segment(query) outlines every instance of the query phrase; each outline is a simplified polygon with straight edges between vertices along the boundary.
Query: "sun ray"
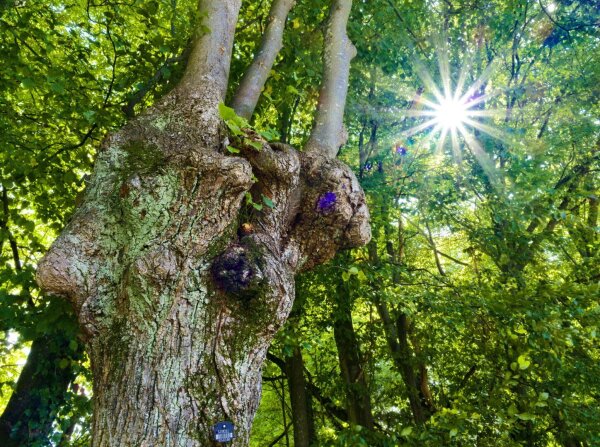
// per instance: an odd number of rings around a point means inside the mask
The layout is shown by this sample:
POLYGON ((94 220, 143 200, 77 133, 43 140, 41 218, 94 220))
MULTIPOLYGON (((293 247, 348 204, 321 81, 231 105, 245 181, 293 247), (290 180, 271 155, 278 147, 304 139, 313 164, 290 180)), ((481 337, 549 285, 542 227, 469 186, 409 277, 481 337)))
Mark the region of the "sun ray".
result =
MULTIPOLYGON (((437 143, 435 152, 436 156, 443 154, 443 148, 445 144, 448 132, 448 129, 444 128, 445 129, 441 129, 441 133, 437 143)), ((431 135, 434 135, 433 131, 431 135)))
POLYGON ((466 83, 467 73, 471 70, 472 62, 472 57, 468 55, 468 58, 465 64, 461 70, 460 69, 459 78, 456 85, 455 90, 454 96, 455 100, 460 101, 462 98, 462 91, 464 87, 465 81, 466 83))
POLYGON ((440 100, 443 96, 438 87, 436 83, 431 76, 422 62, 417 59, 414 64, 415 69, 418 76, 424 84, 427 90, 431 92, 437 100, 440 100))
POLYGON ((499 91, 495 91, 491 92, 478 95, 474 91, 471 96, 463 99, 470 108, 483 104, 488 100, 497 96, 502 92, 499 91))
POLYGON ((438 120, 435 118, 433 118, 419 125, 413 127, 409 129, 404 132, 407 137, 411 136, 437 124, 438 120))
POLYGON ((476 139, 473 134, 468 131, 463 125, 458 126, 458 130, 465 140, 467 146, 482 168, 492 185, 497 188, 500 186, 499 177, 499 172, 496 168, 493 161, 476 139))
POLYGON ((465 92, 461 98, 461 101, 467 102, 469 97, 476 93, 488 80, 496 68, 496 60, 492 60, 487 66, 481 74, 465 92))
POLYGON ((451 95, 452 86, 451 84, 450 67, 448 55, 448 51, 447 44, 445 39, 440 39, 437 45, 435 45, 438 56, 439 69, 443 88, 444 98, 449 98, 451 95))
POLYGON ((496 118, 500 118, 505 116, 506 110, 502 109, 489 109, 485 110, 468 110, 468 117, 481 118, 487 117, 496 118))
POLYGON ((471 119, 467 118, 463 122, 468 125, 481 131, 503 142, 509 142, 512 138, 505 132, 499 129, 471 119))
POLYGON ((462 161, 462 154, 460 150, 460 148, 457 131, 456 128, 451 128, 450 131, 452 147, 453 155, 457 163, 461 163, 462 161))

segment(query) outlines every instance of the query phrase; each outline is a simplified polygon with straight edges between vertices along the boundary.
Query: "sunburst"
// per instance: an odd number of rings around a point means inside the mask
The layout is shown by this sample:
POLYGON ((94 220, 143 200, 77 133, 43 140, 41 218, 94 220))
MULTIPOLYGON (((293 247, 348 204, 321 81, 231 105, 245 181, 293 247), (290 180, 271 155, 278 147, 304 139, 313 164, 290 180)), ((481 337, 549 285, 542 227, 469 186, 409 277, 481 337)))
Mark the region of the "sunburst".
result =
POLYGON ((500 140, 506 140, 506 135, 500 130, 481 120, 502 114, 502 111, 488 108, 488 101, 499 93, 490 91, 488 81, 495 67, 493 62, 467 87, 465 86, 468 75, 472 68, 469 62, 465 63, 453 82, 448 56, 448 51, 445 44, 439 44, 438 49, 439 72, 441 83, 441 89, 422 63, 416 61, 417 72, 425 87, 424 93, 419 95, 414 108, 406 112, 406 116, 416 118, 420 121, 405 131, 404 136, 409 137, 426 131, 430 132, 423 143, 428 143, 437 140, 437 152, 442 153, 447 141, 451 143, 452 151, 456 159, 461 160, 463 147, 470 151, 482 167, 491 181, 499 175, 493 161, 478 141, 477 135, 483 133, 500 140))

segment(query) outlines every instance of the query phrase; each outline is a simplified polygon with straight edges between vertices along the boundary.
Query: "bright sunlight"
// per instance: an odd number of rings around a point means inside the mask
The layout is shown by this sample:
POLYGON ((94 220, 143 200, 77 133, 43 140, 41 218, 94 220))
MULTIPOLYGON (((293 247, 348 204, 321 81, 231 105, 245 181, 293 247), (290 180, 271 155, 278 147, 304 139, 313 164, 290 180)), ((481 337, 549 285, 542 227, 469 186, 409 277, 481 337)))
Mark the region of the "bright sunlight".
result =
POLYGON ((434 117, 437 121, 437 125, 446 131, 456 129, 463 124, 469 115, 468 110, 468 105, 461 100, 457 100, 451 97, 445 97, 440 103, 434 107, 434 117))

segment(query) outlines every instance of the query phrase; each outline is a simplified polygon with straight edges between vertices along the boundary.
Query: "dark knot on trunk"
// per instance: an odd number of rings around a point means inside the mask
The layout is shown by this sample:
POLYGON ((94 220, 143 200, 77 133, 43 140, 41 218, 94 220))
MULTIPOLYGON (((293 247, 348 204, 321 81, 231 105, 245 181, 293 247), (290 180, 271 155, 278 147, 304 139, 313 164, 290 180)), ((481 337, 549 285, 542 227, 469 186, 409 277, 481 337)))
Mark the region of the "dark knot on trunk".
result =
POLYGON ((263 265, 261 253, 259 247, 254 243, 248 243, 241 245, 237 244, 231 246, 223 253, 214 259, 211 269, 211 273, 214 281, 219 289, 224 292, 242 299, 248 300, 259 294, 265 279, 262 269, 263 265))

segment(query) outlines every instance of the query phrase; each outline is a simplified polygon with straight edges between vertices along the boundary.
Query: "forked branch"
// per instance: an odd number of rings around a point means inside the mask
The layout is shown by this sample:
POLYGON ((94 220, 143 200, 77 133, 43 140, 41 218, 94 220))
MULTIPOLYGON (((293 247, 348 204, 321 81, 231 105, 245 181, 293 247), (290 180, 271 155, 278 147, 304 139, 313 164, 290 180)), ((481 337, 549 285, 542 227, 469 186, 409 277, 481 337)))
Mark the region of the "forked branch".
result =
POLYGON ((352 5, 352 0, 332 0, 330 16, 325 37, 324 48, 324 71, 319 100, 312 132, 305 150, 316 152, 320 152, 332 158, 336 156, 341 146, 345 143, 347 138, 343 123, 343 119, 349 80, 350 62, 356 54, 356 49, 347 35, 346 28, 352 5))
POLYGON ((282 46, 285 23, 289 12, 295 3, 295 0, 273 0, 269 16, 269 21, 258 51, 255 56, 253 61, 244 74, 232 101, 232 107, 239 116, 250 119, 253 113, 260 96, 262 90, 267 80, 275 60, 282 46))

